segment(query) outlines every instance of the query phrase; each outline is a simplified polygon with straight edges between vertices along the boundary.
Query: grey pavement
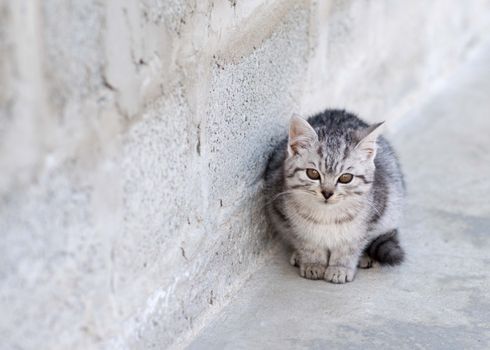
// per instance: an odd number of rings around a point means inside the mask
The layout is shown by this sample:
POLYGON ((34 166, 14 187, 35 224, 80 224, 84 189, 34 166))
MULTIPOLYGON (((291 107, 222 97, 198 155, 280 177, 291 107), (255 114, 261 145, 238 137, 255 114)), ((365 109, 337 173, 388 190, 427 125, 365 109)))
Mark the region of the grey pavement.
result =
POLYGON ((286 253, 281 251, 251 277, 244 287, 222 311, 194 340, 189 349, 472 349, 490 349, 490 66, 490 50, 480 50, 422 103, 401 120, 398 131, 389 136, 398 151, 406 176, 409 195, 404 223, 401 228, 402 242, 407 252, 407 260, 402 266, 394 268, 377 267, 359 271, 354 282, 343 285, 330 284, 324 281, 311 281, 300 278, 296 269, 288 264, 286 253))

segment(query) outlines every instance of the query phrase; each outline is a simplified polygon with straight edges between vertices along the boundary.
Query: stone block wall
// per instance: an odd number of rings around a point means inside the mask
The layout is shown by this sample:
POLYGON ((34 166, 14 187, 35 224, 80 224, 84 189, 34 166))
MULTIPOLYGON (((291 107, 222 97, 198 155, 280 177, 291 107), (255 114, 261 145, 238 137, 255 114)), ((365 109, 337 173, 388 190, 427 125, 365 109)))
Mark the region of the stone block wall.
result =
POLYGON ((240 287, 249 275, 268 258, 273 243, 265 228, 260 195, 261 175, 270 149, 285 132, 290 115, 295 111, 307 115, 328 107, 348 108, 371 120, 389 120, 392 124, 451 72, 489 33, 490 1, 436 0, 432 1, 184 0, 74 0, 0 1, 0 311, 1 349, 157 349, 182 346, 240 287))

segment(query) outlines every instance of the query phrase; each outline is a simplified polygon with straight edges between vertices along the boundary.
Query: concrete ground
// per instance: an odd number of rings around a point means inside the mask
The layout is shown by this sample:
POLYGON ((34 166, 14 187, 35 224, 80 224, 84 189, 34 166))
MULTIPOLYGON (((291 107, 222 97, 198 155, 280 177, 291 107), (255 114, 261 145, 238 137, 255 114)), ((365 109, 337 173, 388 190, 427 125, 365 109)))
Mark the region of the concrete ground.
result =
POLYGON ((490 349, 490 52, 486 50, 473 55, 465 66, 457 71, 426 98, 424 103, 400 121, 398 131, 390 137, 398 151, 406 176, 409 193, 405 221, 401 228, 402 241, 408 256, 406 263, 396 268, 375 268, 359 271, 354 282, 343 285, 336 285, 321 281, 311 281, 300 278, 296 268, 290 266, 285 252, 276 255, 266 266, 256 272, 234 299, 201 333, 188 348, 193 349, 461 349, 490 349))

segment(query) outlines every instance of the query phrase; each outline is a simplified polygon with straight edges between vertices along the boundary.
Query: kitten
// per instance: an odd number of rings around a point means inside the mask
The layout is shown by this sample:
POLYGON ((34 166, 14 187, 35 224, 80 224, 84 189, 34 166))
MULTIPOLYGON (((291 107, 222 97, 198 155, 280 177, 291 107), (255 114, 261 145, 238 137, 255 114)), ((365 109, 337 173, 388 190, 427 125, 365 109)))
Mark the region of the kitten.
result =
POLYGON ((397 228, 400 220, 404 195, 404 181, 397 159, 389 143, 380 135, 382 122, 370 126, 352 114, 339 110, 328 110, 307 120, 294 115, 290 122, 289 137, 281 142, 272 154, 265 173, 266 191, 266 212, 273 229, 294 248, 290 263, 299 267, 300 276, 310 279, 323 279, 335 283, 345 283, 353 280, 358 266, 362 268, 370 268, 374 260, 382 264, 397 265, 403 261, 404 253, 399 244, 397 228))

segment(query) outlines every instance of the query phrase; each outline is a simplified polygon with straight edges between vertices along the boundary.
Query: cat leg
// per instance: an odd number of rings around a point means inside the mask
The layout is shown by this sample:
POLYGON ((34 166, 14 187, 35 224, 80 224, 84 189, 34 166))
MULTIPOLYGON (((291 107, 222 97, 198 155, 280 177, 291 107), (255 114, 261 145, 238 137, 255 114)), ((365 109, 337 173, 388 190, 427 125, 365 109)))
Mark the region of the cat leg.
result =
POLYGON ((319 279, 323 279, 328 260, 327 251, 322 249, 304 248, 305 247, 298 249, 294 252, 290 262, 293 263, 293 256, 295 265, 299 266, 299 272, 300 276, 309 279, 315 280, 319 279))
POLYGON ((352 281, 355 277, 357 266, 362 250, 362 245, 357 242, 352 242, 351 244, 333 249, 331 251, 330 259, 324 277, 329 282, 340 284, 352 281))
POLYGON ((370 257, 365 253, 363 253, 359 260, 358 265, 359 268, 367 269, 373 267, 373 259, 370 257))

